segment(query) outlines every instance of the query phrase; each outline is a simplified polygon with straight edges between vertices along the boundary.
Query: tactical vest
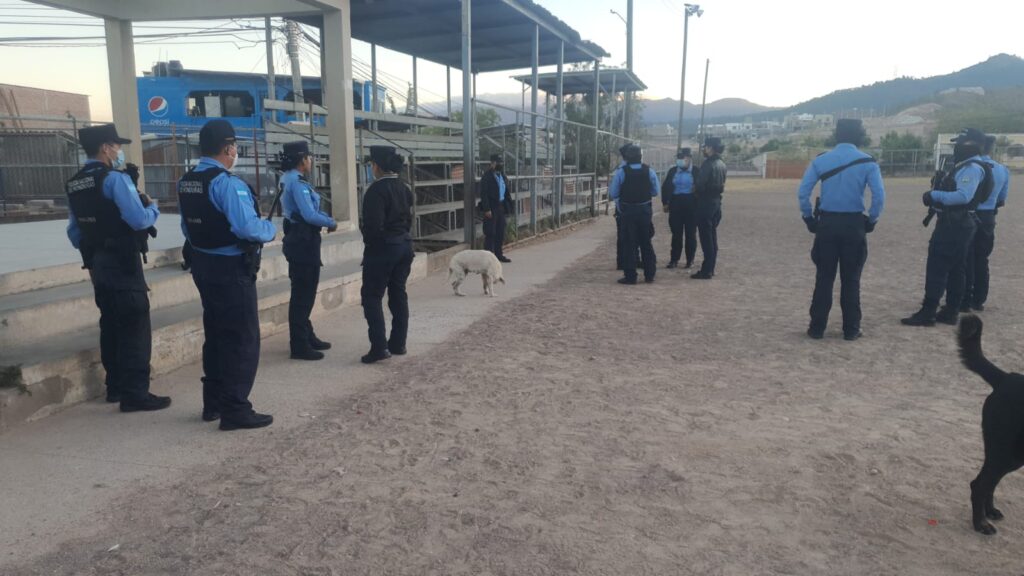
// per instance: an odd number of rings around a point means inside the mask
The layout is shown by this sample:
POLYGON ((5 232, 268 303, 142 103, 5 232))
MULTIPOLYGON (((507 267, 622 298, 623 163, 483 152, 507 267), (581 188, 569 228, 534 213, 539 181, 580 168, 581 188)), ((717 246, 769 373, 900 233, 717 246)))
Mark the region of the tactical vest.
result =
POLYGON ((80 250, 82 254, 84 267, 91 268, 95 252, 100 249, 123 249, 135 246, 135 232, 122 218, 115 202, 103 196, 104 183, 111 170, 103 163, 90 163, 73 176, 66 184, 66 192, 70 208, 81 231, 80 250))
MULTIPOLYGON (((239 245, 241 240, 231 231, 231 226, 225 215, 217 209, 210 199, 210 184, 220 174, 231 173, 222 168, 211 168, 203 171, 190 170, 179 180, 177 188, 180 211, 187 230, 190 242, 194 247, 207 250, 239 245)), ((249 195, 258 216, 259 208, 249 187, 249 195)))
POLYGON ((634 169, 628 165, 622 168, 624 175, 624 180, 620 190, 620 201, 627 204, 643 204, 651 201, 652 197, 651 191, 650 170, 647 164, 642 164, 639 169, 634 169))
MULTIPOLYGON (((322 266, 320 253, 321 239, 321 227, 308 223, 302 216, 298 203, 304 201, 300 195, 294 199, 296 207, 289 217, 284 219, 283 226, 284 231, 283 246, 283 252, 286 258, 290 263, 322 266)), ((300 176, 299 181, 301 185, 309 185, 305 177, 300 176)), ((283 182, 279 185, 283 187, 283 182)))
MULTIPOLYGON (((982 168, 984 172, 984 177, 975 192, 973 197, 970 202, 963 206, 967 211, 974 211, 980 205, 989 199, 994 189, 994 179, 991 165, 980 160, 976 159, 969 159, 955 165, 953 169, 946 173, 939 186, 940 191, 952 192, 958 190, 957 178, 957 174, 965 167, 970 164, 976 164, 982 168)), ((960 206, 952 206, 951 208, 960 208, 960 206)))

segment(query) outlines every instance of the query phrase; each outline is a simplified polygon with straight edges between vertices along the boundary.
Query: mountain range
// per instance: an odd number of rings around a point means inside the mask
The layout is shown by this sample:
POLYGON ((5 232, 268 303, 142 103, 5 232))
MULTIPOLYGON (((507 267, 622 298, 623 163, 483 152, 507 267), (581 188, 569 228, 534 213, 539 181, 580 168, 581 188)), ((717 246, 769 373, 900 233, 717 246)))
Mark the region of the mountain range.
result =
MULTIPOLYGON (((1024 59, 1010 54, 998 54, 982 62, 952 73, 924 78, 903 77, 854 88, 840 90, 785 108, 766 107, 742 98, 727 98, 708 103, 705 117, 717 122, 738 121, 747 118, 755 120, 771 118, 797 113, 838 114, 845 110, 857 109, 877 115, 892 115, 909 106, 935 101, 943 92, 966 88, 980 88, 987 91, 1024 86, 1024 59)), ((644 100, 644 124, 674 124, 678 117, 678 100, 666 98, 657 100, 644 100)), ((522 96, 518 94, 490 94, 479 96, 483 100, 515 108, 522 106, 522 96)), ((700 106, 686 101, 684 113, 687 127, 695 127, 700 117, 700 106)), ((514 122, 516 113, 499 109, 503 122, 514 122)), ((436 111, 443 109, 444 103, 428 105, 436 111)), ((454 107, 461 107, 461 103, 454 103, 454 107)), ((543 96, 539 105, 543 108, 543 96)))

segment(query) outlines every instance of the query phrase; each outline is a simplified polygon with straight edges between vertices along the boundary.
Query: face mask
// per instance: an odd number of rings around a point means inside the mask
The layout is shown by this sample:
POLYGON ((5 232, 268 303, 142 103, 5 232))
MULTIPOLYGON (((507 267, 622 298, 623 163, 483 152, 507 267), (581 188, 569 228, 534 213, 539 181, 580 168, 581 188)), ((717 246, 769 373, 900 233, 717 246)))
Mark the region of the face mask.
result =
POLYGON ((126 165, 126 160, 125 155, 123 150, 118 150, 116 158, 112 160, 112 165, 113 169, 118 170, 122 168, 126 165))
POLYGON ((225 167, 229 170, 237 163, 238 156, 237 148, 234 149, 234 154, 228 154, 228 158, 230 158, 230 164, 225 167))
POLYGON ((685 169, 689 167, 689 160, 687 159, 677 159, 676 162, 676 166, 681 169, 685 169))

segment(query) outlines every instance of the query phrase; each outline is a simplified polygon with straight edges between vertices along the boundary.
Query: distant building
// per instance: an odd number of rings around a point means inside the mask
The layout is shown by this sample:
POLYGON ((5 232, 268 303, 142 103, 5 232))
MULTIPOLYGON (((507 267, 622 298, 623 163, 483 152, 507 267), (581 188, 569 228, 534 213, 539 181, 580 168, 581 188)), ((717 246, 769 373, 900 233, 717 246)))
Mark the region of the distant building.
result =
POLYGON ((833 127, 835 122, 834 115, 830 114, 815 114, 803 113, 801 114, 792 114, 786 117, 783 123, 787 130, 797 131, 809 129, 828 128, 833 127))
POLYGON ((52 121, 38 120, 30 117, 53 117, 66 118, 70 115, 80 122, 91 121, 88 95, 6 84, 0 84, 0 130, 35 130, 55 127, 52 121))

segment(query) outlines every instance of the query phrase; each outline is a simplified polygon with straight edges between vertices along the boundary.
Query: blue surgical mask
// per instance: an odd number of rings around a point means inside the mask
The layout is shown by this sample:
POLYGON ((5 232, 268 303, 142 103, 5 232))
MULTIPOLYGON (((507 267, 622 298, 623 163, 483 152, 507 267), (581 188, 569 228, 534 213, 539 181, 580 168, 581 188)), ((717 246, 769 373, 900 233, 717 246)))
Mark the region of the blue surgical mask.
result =
POLYGON ((684 159, 677 159, 676 162, 676 166, 681 169, 685 169, 688 168, 688 162, 684 159))
POLYGON ((118 170, 122 169, 126 164, 126 160, 125 155, 123 150, 119 150, 117 156, 113 161, 113 169, 118 170))

